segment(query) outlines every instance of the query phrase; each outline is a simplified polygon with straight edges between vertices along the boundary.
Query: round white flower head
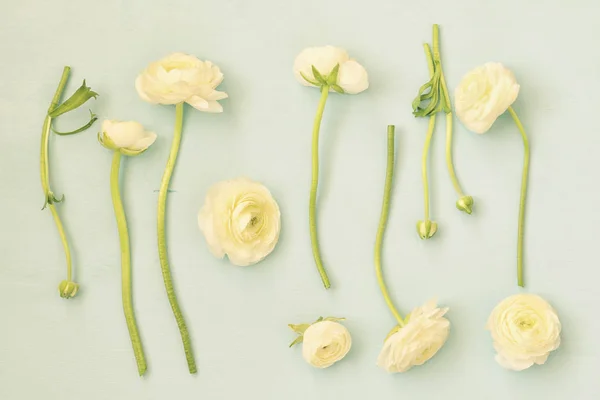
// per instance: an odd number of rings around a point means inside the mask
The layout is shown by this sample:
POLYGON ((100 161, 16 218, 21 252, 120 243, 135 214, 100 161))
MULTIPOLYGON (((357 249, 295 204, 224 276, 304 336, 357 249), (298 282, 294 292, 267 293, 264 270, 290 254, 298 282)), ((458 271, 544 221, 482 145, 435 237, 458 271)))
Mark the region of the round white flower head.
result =
POLYGON ((350 334, 346 327, 337 322, 324 320, 313 324, 308 327, 304 333, 302 351, 303 358, 311 365, 318 368, 326 368, 332 365, 336 362, 344 358, 349 351, 352 343, 350 334))
POLYGON ((211 251, 217 258, 223 258, 226 254, 233 265, 244 266, 254 264, 262 260, 272 252, 278 240, 280 231, 280 211, 278 205, 267 188, 261 184, 245 178, 239 178, 234 180, 224 181, 213 185, 208 191, 204 205, 198 215, 199 226, 203 233, 211 251))
POLYGON ((487 63, 482 66, 478 67, 471 71, 464 77, 455 91, 455 108, 457 116, 468 129, 479 134, 487 132, 491 127, 497 118, 509 108, 517 98, 520 87, 511 71, 499 63, 487 63))
POLYGON ((560 344, 561 323, 555 311, 549 303, 539 296, 531 294, 520 294, 511 296, 505 299, 496 306, 489 317, 486 327, 491 333, 494 347, 497 352, 496 361, 505 368, 517 371, 521 371, 530 367, 534 364, 545 364, 550 352, 556 350, 560 344))
POLYGON ((329 82, 330 90, 335 90, 331 86, 336 85, 343 90, 344 93, 353 94, 357 94, 369 88, 368 75, 364 67, 354 60, 350 59, 346 50, 332 46, 323 46, 321 47, 310 47, 305 49, 296 57, 293 68, 296 79, 302 84, 306 86, 313 86, 318 87, 322 86, 322 82, 319 82, 319 77, 314 75, 313 66, 323 79, 332 78, 329 82), (337 76, 332 77, 330 76, 336 67, 338 66, 337 76))
POLYGON ((113 150, 118 150, 127 155, 135 155, 144 151, 155 142, 157 137, 156 133, 150 131, 146 131, 140 122, 131 121, 104 120, 101 127, 102 131, 99 137, 99 142, 106 147, 113 150))
POLYGON ((445 343, 449 334, 450 323, 444 316, 449 308, 438 308, 434 299, 421 307, 417 307, 410 313, 407 324, 401 328, 397 327, 395 332, 391 333, 386 340, 377 362, 378 366, 390 373, 405 372, 415 366, 423 364, 435 355, 445 343))
POLYGON ((218 101, 228 97, 227 93, 215 90, 223 80, 223 75, 218 67, 209 61, 202 61, 191 55, 180 53, 175 53, 152 63, 137 77, 135 85, 139 95, 144 100, 153 104, 178 104, 184 102, 201 111, 216 113, 224 111, 218 101))

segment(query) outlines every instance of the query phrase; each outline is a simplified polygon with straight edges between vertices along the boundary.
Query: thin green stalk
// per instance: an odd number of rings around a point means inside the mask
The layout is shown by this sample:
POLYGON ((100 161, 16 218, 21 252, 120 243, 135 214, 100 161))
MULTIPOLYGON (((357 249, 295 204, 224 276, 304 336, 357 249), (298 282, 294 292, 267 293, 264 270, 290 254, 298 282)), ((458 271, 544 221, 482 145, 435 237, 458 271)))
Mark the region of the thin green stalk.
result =
POLYGON ((121 198, 119 187, 119 177, 121 153, 115 150, 112 163, 110 179, 111 195, 120 239, 121 257, 122 285, 122 300, 124 313, 137 365, 139 375, 143 376, 147 369, 147 366, 143 349, 137 326, 132 302, 131 283, 131 261, 129 237, 126 217, 121 198))
POLYGON ((383 242, 383 238, 385 231, 389 213, 391 192, 393 180, 395 141, 395 126, 389 125, 387 129, 387 163, 383 202, 380 220, 375 243, 375 250, 374 259, 376 275, 379 286, 385 301, 389 309, 397 321, 400 327, 404 327, 404 321, 400 314, 394 305, 389 295, 383 276, 381 264, 381 254, 383 242))
MULTIPOLYGON (((427 160, 431 141, 435 126, 435 122, 436 112, 429 117, 429 122, 422 157, 422 176, 424 192, 425 221, 428 221, 430 216, 430 207, 429 190, 427 168, 427 160)), ((424 48, 426 55, 430 77, 432 79, 434 72, 434 67, 432 57, 431 50, 428 44, 424 44, 424 48)), ((435 36, 434 38, 434 45, 435 43, 435 36)))
POLYGON ((453 120, 451 102, 442 66, 439 45, 439 29, 438 25, 434 25, 434 36, 433 40, 434 50, 434 58, 437 57, 436 61, 440 70, 440 76, 442 91, 446 105, 447 105, 449 112, 446 113, 446 160, 447 166, 453 186, 459 197, 463 197, 464 194, 457 178, 453 164, 452 153, 453 120))
POLYGON ((524 149, 524 158, 521 185, 519 211, 518 230, 517 261, 517 271, 518 285, 524 288, 523 265, 523 253, 524 231, 524 220, 525 206, 527 190, 528 174, 530 158, 530 150, 528 138, 523 126, 516 113, 512 107, 509 107, 508 110, 522 136, 524 149))
MULTIPOLYGON (((50 187, 49 158, 49 139, 51 128, 52 118, 46 113, 42 130, 40 157, 40 170, 41 182, 45 197, 44 208, 47 206, 49 207, 58 230, 64 249, 67 267, 67 280, 71 282, 72 276, 72 261, 70 249, 64 227, 54 204, 60 200, 56 199, 50 187)), ((48 109, 48 112, 57 106, 63 93, 69 77, 71 67, 65 66, 63 70, 62 75, 55 93, 48 109)))
POLYGON ((428 221, 430 217, 430 207, 429 190, 427 168, 427 161, 430 144, 433 134, 435 126, 435 114, 430 116, 429 121, 427 133, 422 156, 422 176, 424 191, 424 195, 425 221, 428 221))
POLYGON ((183 344, 189 371, 192 374, 196 373, 197 369, 189 335, 183 314, 180 309, 174 289, 169 265, 165 229, 166 216, 165 218, 167 196, 170 181, 176 162, 180 145, 182 132, 183 120, 184 103, 180 103, 176 105, 176 119, 173 139, 169 157, 167 163, 161 183, 159 194, 158 209, 158 221, 157 225, 159 258, 164 282, 168 298, 180 332, 183 344))
POLYGON ((325 288, 329 289, 331 285, 327 274, 324 268, 321 257, 317 233, 316 212, 316 206, 319 171, 319 137, 320 127, 325 106, 328 97, 329 89, 328 84, 321 87, 321 96, 314 121, 312 139, 312 176, 309 207, 309 223, 312 251, 315 262, 325 288))

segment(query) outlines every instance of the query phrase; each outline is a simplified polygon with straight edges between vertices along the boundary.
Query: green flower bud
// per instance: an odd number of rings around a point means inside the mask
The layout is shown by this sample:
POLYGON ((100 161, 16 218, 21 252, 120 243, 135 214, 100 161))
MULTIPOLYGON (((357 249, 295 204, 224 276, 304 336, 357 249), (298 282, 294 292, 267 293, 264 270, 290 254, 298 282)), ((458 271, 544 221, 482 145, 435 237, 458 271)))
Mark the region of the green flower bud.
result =
POLYGON ((433 221, 428 220, 426 221, 418 221, 417 226, 417 231, 421 239, 425 240, 431 238, 437 231, 437 223, 433 221))
POLYGON ((470 196, 463 196, 456 202, 456 206, 458 210, 463 211, 470 215, 472 212, 472 207, 474 202, 472 197, 470 196))
POLYGON ((58 290, 59 288, 59 293, 62 298, 69 299, 75 297, 79 289, 79 285, 76 283, 72 281, 63 280, 59 285, 58 290))

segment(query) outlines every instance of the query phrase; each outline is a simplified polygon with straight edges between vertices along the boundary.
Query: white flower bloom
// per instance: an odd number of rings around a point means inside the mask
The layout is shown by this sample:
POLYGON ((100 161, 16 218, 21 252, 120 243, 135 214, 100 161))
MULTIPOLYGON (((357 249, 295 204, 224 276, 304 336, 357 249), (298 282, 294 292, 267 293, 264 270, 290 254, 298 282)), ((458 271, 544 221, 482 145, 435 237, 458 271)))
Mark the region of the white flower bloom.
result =
POLYGON ((352 342, 350 334, 346 327, 339 323, 325 320, 326 321, 317 322, 309 326, 304 333, 302 352, 303 358, 311 365, 318 368, 326 368, 345 357, 351 347, 352 342))
POLYGON ((205 237, 211 251, 216 257, 223 258, 225 254, 234 265, 245 266, 259 262, 272 252, 278 240, 280 231, 280 211, 278 205, 267 188, 261 184, 245 178, 220 182, 210 188, 206 197, 205 203, 198 216, 199 225, 205 237))
POLYGON ((102 144, 111 149, 116 150, 122 149, 131 152, 141 152, 145 150, 154 143, 157 137, 156 133, 150 131, 146 131, 140 122, 133 121, 126 121, 104 120, 102 124, 102 134, 100 138, 102 144))
POLYGON ((495 307, 488 320, 486 327, 491 333, 494 347, 497 352, 496 361, 505 368, 517 371, 521 371, 530 367, 534 364, 545 364, 550 352, 556 350, 560 344, 561 323, 555 311, 547 301, 537 295, 529 294, 520 294, 506 298, 495 307))
POLYGON ((193 56, 181 53, 174 53, 162 59, 152 63, 137 77, 135 85, 139 95, 143 100, 155 104, 175 104, 186 102, 200 111, 217 113, 223 111, 222 106, 217 102, 228 97, 226 93, 215 90, 223 80, 223 75, 218 67, 209 61, 202 61, 193 56))
POLYGON ((462 80, 455 92, 455 108, 457 116, 468 129, 476 133, 484 133, 489 130, 497 118, 509 108, 517 98, 520 87, 511 71, 499 63, 487 63, 468 73, 462 80))
POLYGON ((449 308, 438 308, 434 299, 421 307, 417 307, 410 313, 408 323, 387 338, 377 361, 378 366, 390 373, 405 372, 414 366, 421 365, 434 356, 445 343, 449 334, 450 323, 444 316, 449 308))
POLYGON ((350 59, 346 50, 332 46, 323 46, 321 47, 310 47, 303 50, 296 58, 294 64, 294 74, 297 80, 302 84, 306 86, 317 86, 305 80, 305 77, 312 82, 317 82, 317 78, 314 76, 312 66, 325 78, 332 72, 336 65, 339 65, 339 69, 336 84, 348 94, 357 94, 367 89, 369 85, 367 72, 363 66, 354 60, 350 59))

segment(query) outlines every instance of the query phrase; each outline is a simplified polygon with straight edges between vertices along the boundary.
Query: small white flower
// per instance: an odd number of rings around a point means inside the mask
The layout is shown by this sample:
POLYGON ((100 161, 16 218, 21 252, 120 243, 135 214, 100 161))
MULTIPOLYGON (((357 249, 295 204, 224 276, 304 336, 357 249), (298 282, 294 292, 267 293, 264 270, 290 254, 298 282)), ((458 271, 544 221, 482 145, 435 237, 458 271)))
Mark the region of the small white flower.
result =
POLYGON ((390 373, 405 372, 414 366, 421 365, 434 356, 445 343, 449 334, 450 323, 444 316, 449 308, 438 308, 434 299, 422 306, 416 308, 409 314, 408 323, 402 328, 397 327, 395 332, 387 337, 377 362, 378 366, 390 373))
POLYGON ((336 362, 344 358, 349 351, 352 343, 351 336, 347 328, 338 322, 324 320, 310 325, 305 331, 303 337, 302 355, 305 360, 314 367, 321 368, 326 368, 332 365, 336 362))
POLYGON ((209 189, 204 205, 198 214, 198 222, 211 251, 216 257, 221 258, 227 255, 231 263, 240 266, 246 266, 259 262, 272 252, 278 240, 280 231, 280 211, 278 205, 267 188, 261 184, 245 178, 239 178, 234 180, 225 181, 215 184, 209 189))
POLYGON ((455 92, 455 108, 457 116, 468 129, 476 133, 484 133, 488 131, 498 117, 504 113, 513 103, 517 98, 520 87, 511 71, 499 63, 487 63, 471 71, 464 77, 455 92))
POLYGON ((223 80, 223 75, 218 67, 209 61, 202 61, 191 55, 180 53, 174 53, 162 59, 152 63, 137 77, 135 85, 139 95, 144 100, 153 104, 178 104, 184 102, 201 111, 217 113, 223 111, 222 106, 217 102, 228 97, 227 93, 215 90, 223 80))
POLYGON ((549 303, 539 296, 531 294, 520 294, 511 296, 505 299, 496 306, 489 317, 486 327, 491 333, 494 347, 497 352, 496 361, 505 368, 517 371, 521 371, 530 367, 534 364, 545 364, 550 352, 556 350, 560 344, 561 323, 555 311, 549 303))
POLYGON ((294 74, 297 80, 302 84, 306 86, 318 86, 318 80, 314 75, 312 68, 314 66, 317 71, 325 78, 329 76, 336 66, 339 65, 339 69, 336 82, 333 83, 338 85, 345 93, 352 94, 357 94, 367 89, 369 85, 367 72, 363 66, 354 60, 350 59, 346 50, 332 46, 324 46, 320 47, 310 47, 303 50, 296 58, 294 64, 294 74))
POLYGON ((104 120, 101 128, 103 132, 99 136, 100 142, 106 147, 113 150, 119 150, 128 155, 138 154, 144 151, 155 142, 157 137, 156 133, 150 131, 146 131, 140 122, 131 121, 104 120))

